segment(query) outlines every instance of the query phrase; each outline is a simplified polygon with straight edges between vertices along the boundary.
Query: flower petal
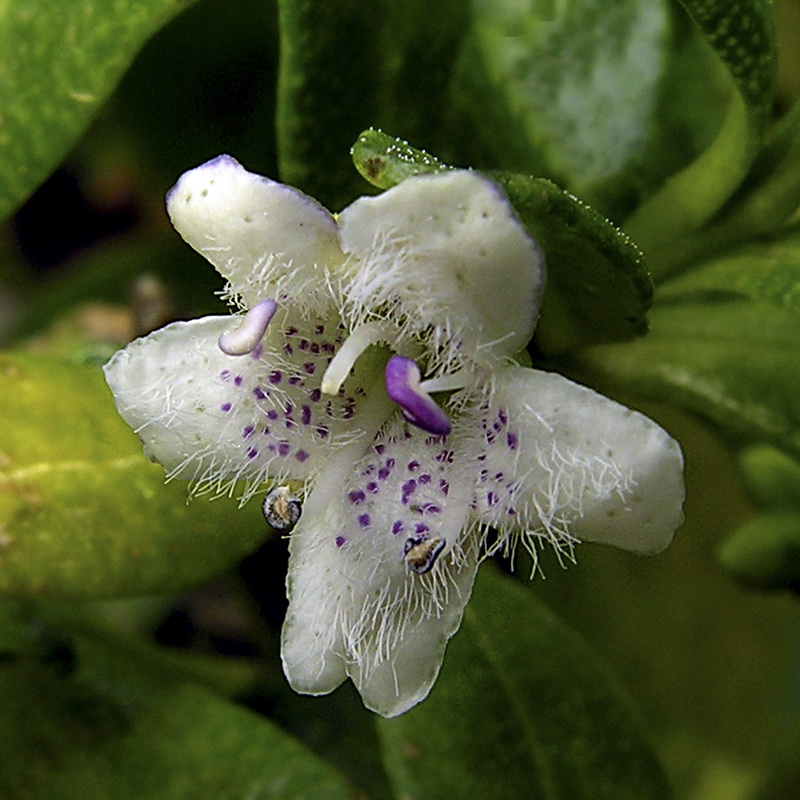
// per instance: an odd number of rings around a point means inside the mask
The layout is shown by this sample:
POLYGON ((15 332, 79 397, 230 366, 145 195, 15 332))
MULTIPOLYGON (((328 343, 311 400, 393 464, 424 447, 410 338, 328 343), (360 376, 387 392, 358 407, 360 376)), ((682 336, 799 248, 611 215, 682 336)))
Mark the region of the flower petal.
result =
POLYGON ((681 450, 676 442, 650 419, 556 374, 515 367, 498 372, 492 403, 472 419, 479 435, 473 445, 479 461, 479 479, 474 502, 479 519, 506 532, 521 528, 533 536, 550 541, 557 547, 569 547, 577 540, 602 542, 642 553, 656 553, 666 548, 682 519, 683 487, 681 450))
POLYGON ((448 639, 457 630, 478 563, 477 537, 468 537, 462 531, 469 506, 470 477, 455 464, 446 440, 409 427, 396 415, 391 429, 382 431, 366 453, 362 447, 346 450, 333 460, 307 500, 304 515, 290 539, 289 606, 283 633, 283 658, 286 675, 296 691, 314 694, 329 692, 349 674, 369 708, 387 717, 402 713, 427 695, 437 675, 448 639), (415 546, 423 550, 429 544, 430 563, 414 562, 415 546))
POLYGON ((459 363, 459 353, 483 360, 520 351, 531 338, 538 314, 545 273, 543 254, 536 241, 529 236, 501 189, 491 181, 467 170, 413 177, 378 196, 359 198, 339 215, 340 238, 344 252, 358 258, 358 267, 351 277, 346 293, 365 313, 379 304, 394 306, 415 333, 434 327, 433 348, 450 347, 450 358, 459 363))
POLYGON ((167 196, 167 209, 174 226, 186 241, 209 260, 230 283, 234 294, 239 296, 246 307, 251 307, 261 300, 289 296, 308 307, 321 311, 317 288, 325 289, 325 267, 335 268, 343 259, 338 243, 336 223, 330 213, 311 198, 292 188, 247 171, 233 157, 222 155, 183 174, 167 196))
POLYGON ((264 479, 304 479, 322 468, 330 454, 355 437, 351 421, 364 399, 357 374, 350 377, 338 397, 323 396, 319 389, 320 379, 343 335, 337 321, 330 323, 313 319, 290 324, 285 313, 279 311, 258 348, 247 356, 228 356, 219 349, 216 339, 240 317, 224 316, 174 323, 136 341, 114 355, 105 368, 106 379, 113 392, 120 414, 142 439, 147 453, 174 477, 215 485, 223 492, 236 479, 246 479, 252 492, 264 479))

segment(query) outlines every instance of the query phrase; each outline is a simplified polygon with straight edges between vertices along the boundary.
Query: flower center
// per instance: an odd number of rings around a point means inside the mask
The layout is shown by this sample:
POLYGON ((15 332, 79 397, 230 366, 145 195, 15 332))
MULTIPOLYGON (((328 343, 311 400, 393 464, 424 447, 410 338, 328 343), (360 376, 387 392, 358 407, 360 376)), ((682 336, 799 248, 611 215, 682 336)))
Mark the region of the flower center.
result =
MULTIPOLYGON (((440 436, 446 435, 452 430, 448 416, 432 399, 429 392, 451 391, 465 387, 471 381, 467 370, 460 370, 451 374, 423 381, 418 363, 406 356, 395 355, 387 362, 385 374, 385 385, 388 396, 399 406, 405 418, 411 423, 425 431, 440 436)), ((382 321, 371 321, 359 325, 342 345, 330 363, 321 381, 321 392, 330 395, 336 395, 358 359, 369 346, 383 342, 395 348, 400 335, 395 325, 382 321)))
POLYGON ((233 356, 241 356, 253 352, 259 345, 278 307, 276 300, 268 299, 258 303, 248 310, 238 325, 220 335, 218 342, 219 347, 225 354, 233 356))

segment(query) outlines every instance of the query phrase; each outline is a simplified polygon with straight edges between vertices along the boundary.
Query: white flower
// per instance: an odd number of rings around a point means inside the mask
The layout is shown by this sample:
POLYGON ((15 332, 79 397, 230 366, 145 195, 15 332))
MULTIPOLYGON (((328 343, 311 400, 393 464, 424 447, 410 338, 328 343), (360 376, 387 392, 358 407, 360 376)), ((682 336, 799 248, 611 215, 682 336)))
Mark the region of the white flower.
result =
POLYGON ((491 527, 493 547, 508 549, 520 540, 535 556, 537 545, 548 542, 569 556, 576 541, 600 541, 647 554, 664 549, 682 518, 682 456, 676 443, 652 421, 560 376, 517 366, 510 360, 532 336, 544 281, 544 259, 499 188, 485 178, 465 170, 412 178, 377 197, 361 198, 336 217, 298 191, 247 172, 231 157, 222 156, 185 174, 168 196, 168 211, 179 233, 229 280, 229 294, 247 313, 175 323, 129 345, 109 362, 105 373, 121 414, 140 436, 149 455, 175 477, 193 481, 198 489, 225 492, 244 481, 243 500, 267 488, 270 519, 293 521, 302 502, 302 513, 290 539, 289 608, 283 631, 283 665, 291 685, 301 693, 326 694, 350 676, 368 707, 387 717, 402 713, 427 696, 439 670, 448 638, 457 630, 491 527))

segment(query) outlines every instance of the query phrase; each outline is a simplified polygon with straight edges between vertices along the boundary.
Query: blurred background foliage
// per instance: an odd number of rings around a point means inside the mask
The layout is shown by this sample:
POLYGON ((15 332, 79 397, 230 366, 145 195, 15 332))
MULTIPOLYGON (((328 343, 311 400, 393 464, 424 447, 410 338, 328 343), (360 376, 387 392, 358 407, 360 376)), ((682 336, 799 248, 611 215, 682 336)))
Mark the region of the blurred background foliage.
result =
MULTIPOLYGON (((800 204, 800 2, 747 0, 728 5, 698 0, 441 0, 330 0, 115 0, 109 3, 8 0, 0 17, 0 210, 0 335, 6 350, 0 358, 0 696, 0 793, 4 797, 285 797, 454 798, 474 796, 574 798, 669 797, 660 762, 676 797, 694 800, 789 800, 800 784, 800 629, 796 596, 800 579, 800 304, 800 249, 795 212, 800 204), (586 545, 566 570, 546 551, 533 581, 520 557, 514 584, 487 570, 430 700, 399 720, 375 722, 348 686, 321 700, 294 696, 279 671, 278 636, 284 606, 285 542, 269 534, 254 503, 240 512, 231 498, 185 502, 185 486, 168 484, 115 413, 97 368, 119 345, 168 321, 220 311, 221 279, 173 233, 163 209, 163 194, 185 170, 225 151, 253 170, 296 185, 336 210, 373 189, 354 167, 349 149, 367 128, 383 129, 450 164, 548 179, 502 178, 528 225, 540 223, 553 279, 532 357, 650 414, 680 440, 686 455, 687 521, 666 553, 650 559, 586 545), (643 319, 652 296, 649 326, 613 324, 598 338, 563 319, 643 319), (609 263, 626 267, 601 290, 590 281, 591 269, 610 275, 609 263), (508 617, 527 621, 509 634, 508 617)), ((389 148, 381 156, 386 171, 422 167, 389 148)))

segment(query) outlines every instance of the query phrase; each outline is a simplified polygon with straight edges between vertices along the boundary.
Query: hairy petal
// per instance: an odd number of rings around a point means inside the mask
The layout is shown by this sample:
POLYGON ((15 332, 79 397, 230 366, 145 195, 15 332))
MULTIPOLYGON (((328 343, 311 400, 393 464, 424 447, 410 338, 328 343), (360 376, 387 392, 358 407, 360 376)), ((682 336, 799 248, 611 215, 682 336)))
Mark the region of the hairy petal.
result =
POLYGON ((327 278, 327 269, 335 269, 343 258, 338 242, 336 224, 331 214, 311 198, 292 188, 247 171, 233 157, 222 155, 183 174, 167 196, 167 210, 175 228, 192 247, 207 258, 230 283, 232 291, 248 308, 265 299, 291 296, 293 302, 303 302, 306 308, 322 311, 326 302, 323 293, 327 278))
POLYGON ((349 674, 369 708, 387 717, 402 713, 427 695, 439 671, 446 643, 458 627, 478 563, 477 537, 470 537, 463 530, 468 510, 471 477, 456 465, 446 440, 407 426, 395 411, 393 423, 378 434, 373 445, 342 452, 316 485, 290 541, 289 593, 290 605, 283 632, 283 663, 288 679, 297 691, 314 694, 329 692, 349 674), (419 574, 409 567, 409 541, 425 543, 444 541, 428 568, 419 574))
POLYGON ((650 419, 556 374, 515 367, 497 372, 495 392, 488 407, 473 410, 475 429, 480 432, 472 446, 480 465, 474 504, 479 519, 506 532, 521 528, 530 537, 551 542, 558 548, 568 548, 577 540, 602 542, 641 553, 655 553, 665 549, 683 518, 684 487, 682 474, 683 458, 678 444, 650 419))
POLYGON ((175 477, 213 485, 222 492, 236 479, 245 479, 251 492, 265 479, 304 479, 321 469, 332 452, 354 437, 351 419, 356 414, 364 395, 357 375, 350 377, 337 398, 324 397, 319 390, 320 378, 343 334, 337 320, 310 319, 291 324, 280 311, 255 352, 242 356, 228 356, 218 348, 218 335, 234 325, 238 317, 222 316, 172 324, 134 342, 115 354, 105 368, 106 379, 113 392, 119 413, 141 438, 147 454, 175 477))
POLYGON ((433 325, 432 349, 451 348, 449 358, 457 363, 462 356, 483 360, 514 354, 525 347, 532 335, 538 313, 545 272, 544 257, 536 241, 528 235, 502 190, 491 181, 467 170, 413 177, 378 196, 359 198, 339 215, 340 237, 344 252, 358 259, 348 283, 348 296, 366 312, 382 303, 393 307, 415 333, 427 332, 433 325))

